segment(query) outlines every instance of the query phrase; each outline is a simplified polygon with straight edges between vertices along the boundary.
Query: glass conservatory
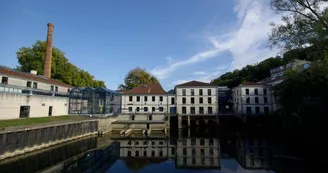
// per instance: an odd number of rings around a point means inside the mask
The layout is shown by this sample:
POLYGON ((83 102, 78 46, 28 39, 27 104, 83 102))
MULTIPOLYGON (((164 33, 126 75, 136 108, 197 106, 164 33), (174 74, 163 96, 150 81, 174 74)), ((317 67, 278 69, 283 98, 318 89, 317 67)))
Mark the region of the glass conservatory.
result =
POLYGON ((88 87, 84 88, 80 87, 78 87, 71 90, 69 96, 69 114, 116 114, 120 112, 121 104, 121 94, 118 92, 101 87, 96 88, 88 87))

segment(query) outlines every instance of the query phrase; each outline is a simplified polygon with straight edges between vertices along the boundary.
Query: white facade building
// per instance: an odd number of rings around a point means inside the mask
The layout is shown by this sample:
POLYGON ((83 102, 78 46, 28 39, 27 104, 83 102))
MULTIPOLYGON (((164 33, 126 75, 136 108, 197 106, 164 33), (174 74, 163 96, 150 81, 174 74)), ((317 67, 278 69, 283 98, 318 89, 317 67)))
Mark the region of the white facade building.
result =
POLYGON ((234 112, 238 114, 267 114, 276 110, 276 109, 273 105, 273 103, 275 103, 274 99, 270 85, 255 83, 245 83, 247 84, 242 84, 234 88, 232 88, 233 108, 234 112))
POLYGON ((35 71, 33 71, 30 73, 19 72, 4 66, 0 66, 0 81, 1 79, 0 88, 0 119, 11 119, 29 117, 42 117, 47 116, 68 115, 68 93, 73 87, 64 83, 51 79, 46 78, 43 76, 37 75, 35 71))
POLYGON ((160 84, 142 84, 137 87, 131 90, 122 93, 122 113, 129 114, 163 114, 170 113, 170 107, 175 107, 171 105, 172 94, 170 94, 166 93, 160 84))
POLYGON ((217 95, 217 86, 215 85, 210 84, 196 81, 192 81, 182 84, 178 85, 175 87, 176 97, 176 112, 180 115, 217 115, 218 111, 217 95))

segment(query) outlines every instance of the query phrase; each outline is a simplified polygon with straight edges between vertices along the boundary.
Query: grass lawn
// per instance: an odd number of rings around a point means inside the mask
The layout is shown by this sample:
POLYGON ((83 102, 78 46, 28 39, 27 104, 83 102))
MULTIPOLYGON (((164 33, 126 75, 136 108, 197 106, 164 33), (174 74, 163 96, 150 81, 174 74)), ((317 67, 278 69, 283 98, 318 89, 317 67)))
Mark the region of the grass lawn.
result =
POLYGON ((80 120, 87 119, 87 117, 77 116, 54 116, 50 117, 46 117, 30 118, 15 119, 9 120, 0 120, 0 130, 4 130, 4 128, 16 126, 26 125, 44 123, 57 121, 74 120, 80 120))

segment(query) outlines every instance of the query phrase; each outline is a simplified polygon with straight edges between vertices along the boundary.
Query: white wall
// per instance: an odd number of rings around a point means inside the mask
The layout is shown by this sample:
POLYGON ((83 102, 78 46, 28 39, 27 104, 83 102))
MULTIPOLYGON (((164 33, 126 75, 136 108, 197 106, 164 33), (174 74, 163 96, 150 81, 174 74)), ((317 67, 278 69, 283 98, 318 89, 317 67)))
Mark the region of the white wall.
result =
POLYGON ((68 113, 68 98, 62 97, 43 96, 39 95, 31 95, 31 96, 23 94, 16 93, 0 92, 0 119, 12 119, 19 118, 20 110, 20 106, 30 106, 30 112, 29 117, 44 117, 48 116, 49 106, 52 106, 52 116, 65 115, 69 114, 68 113))
POLYGON ((204 108, 204 114, 208 114, 208 107, 212 107, 212 109, 213 115, 218 113, 217 112, 218 107, 217 98, 217 88, 215 87, 178 87, 176 89, 177 109, 177 113, 182 114, 182 107, 186 107, 186 114, 189 115, 192 113, 190 111, 191 107, 195 107, 195 114, 199 114, 199 108, 202 107, 204 108), (203 104, 199 103, 199 98, 203 98, 203 104), (203 95, 199 95, 199 90, 202 89, 203 91, 203 95), (186 96, 183 96, 183 89, 187 90, 186 91, 186 96), (191 95, 191 89, 194 89, 194 96, 191 95), (186 98, 186 104, 183 104, 183 98, 186 98), (211 91, 211 95, 208 95, 208 89, 212 90, 211 91), (191 98, 193 97, 194 99, 194 104, 191 103, 191 98), (208 103, 208 100, 209 96, 211 99, 211 103, 212 104, 208 103))

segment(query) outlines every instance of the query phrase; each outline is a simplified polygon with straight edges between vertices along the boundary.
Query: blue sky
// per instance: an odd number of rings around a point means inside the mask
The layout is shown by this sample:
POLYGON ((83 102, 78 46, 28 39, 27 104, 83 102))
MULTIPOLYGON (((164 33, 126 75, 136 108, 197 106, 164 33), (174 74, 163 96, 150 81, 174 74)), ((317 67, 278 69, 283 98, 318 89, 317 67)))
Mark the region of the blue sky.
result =
POLYGON ((177 84, 190 80, 198 80, 208 82, 226 72, 243 66, 247 64, 253 64, 271 56, 275 56, 277 52, 266 47, 270 26, 270 22, 279 21, 280 17, 271 11, 266 0, 168 0, 164 1, 144 0, 133 1, 83 0, 76 1, 58 0, 54 1, 36 0, 12 0, 8 1, 0 1, 0 64, 12 67, 18 65, 15 52, 22 46, 30 46, 37 40, 46 40, 47 22, 55 24, 54 35, 54 46, 62 50, 70 62, 87 71, 100 80, 104 80, 108 88, 115 89, 122 81, 129 70, 138 66, 158 77, 165 90, 172 88, 177 84))

